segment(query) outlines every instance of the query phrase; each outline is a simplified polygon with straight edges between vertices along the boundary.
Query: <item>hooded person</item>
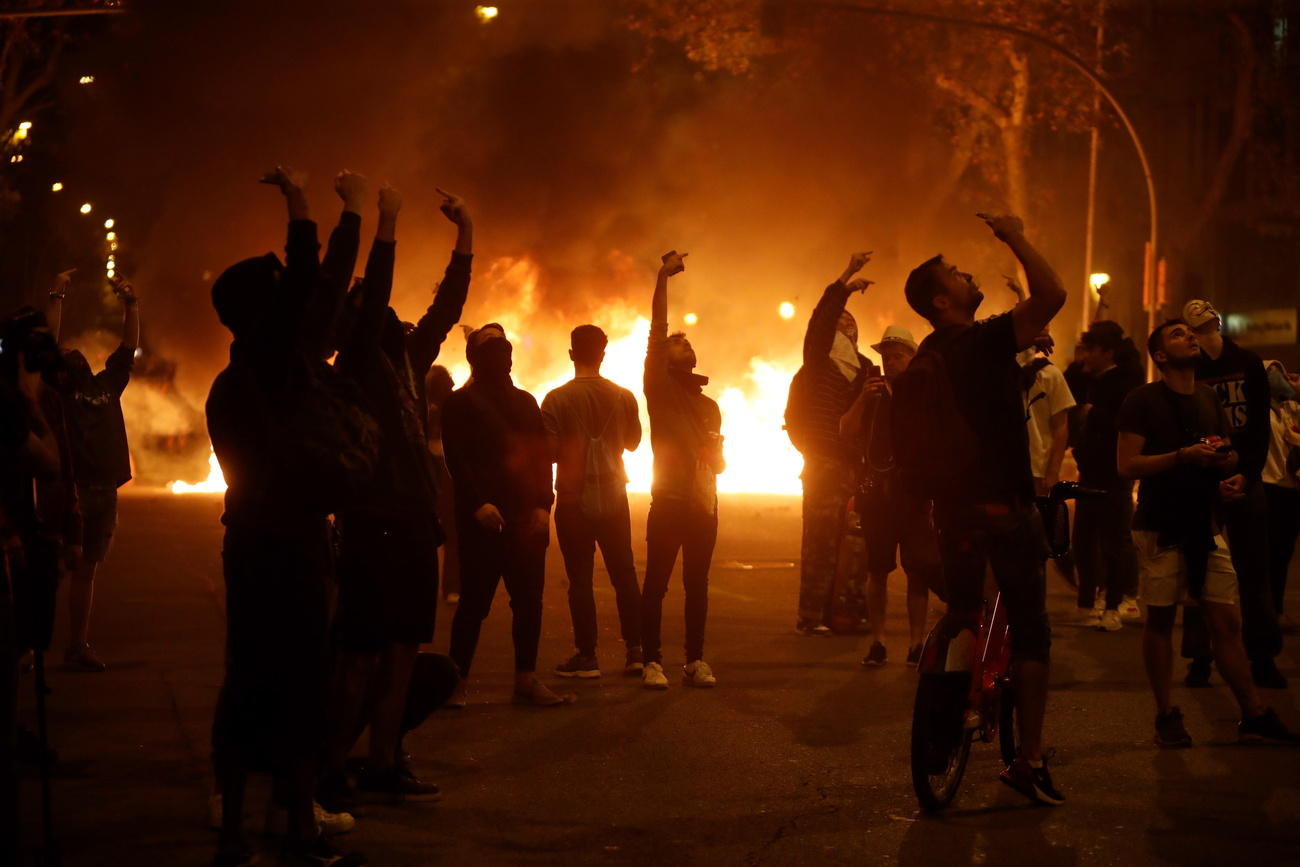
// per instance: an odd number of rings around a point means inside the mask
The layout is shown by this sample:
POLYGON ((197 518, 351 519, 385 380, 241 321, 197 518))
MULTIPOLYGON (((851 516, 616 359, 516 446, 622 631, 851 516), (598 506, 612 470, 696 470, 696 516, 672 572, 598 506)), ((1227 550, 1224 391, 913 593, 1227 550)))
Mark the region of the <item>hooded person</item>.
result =
POLYGON ((854 439, 840 434, 840 421, 855 403, 871 365, 859 351, 857 321, 844 308, 852 292, 866 289, 866 280, 850 286, 850 280, 869 260, 868 254, 855 254, 843 274, 825 289, 810 318, 804 338, 802 365, 792 381, 785 422, 792 441, 803 455, 803 521, 800 584, 796 630, 805 635, 829 633, 829 609, 846 513, 862 452, 854 439))
POLYGON ((490 323, 467 334, 466 354, 472 373, 470 382, 450 395, 442 408, 443 446, 455 493, 456 523, 460 546, 461 595, 452 624, 450 654, 464 678, 450 704, 463 707, 467 700, 467 684, 482 625, 490 611, 498 583, 504 582, 511 606, 515 675, 513 701, 536 706, 556 706, 572 700, 572 696, 559 696, 538 680, 535 673, 541 628, 546 549, 549 543, 549 514, 553 499, 551 461, 542 415, 534 396, 514 386, 511 376, 513 348, 502 325, 490 323))

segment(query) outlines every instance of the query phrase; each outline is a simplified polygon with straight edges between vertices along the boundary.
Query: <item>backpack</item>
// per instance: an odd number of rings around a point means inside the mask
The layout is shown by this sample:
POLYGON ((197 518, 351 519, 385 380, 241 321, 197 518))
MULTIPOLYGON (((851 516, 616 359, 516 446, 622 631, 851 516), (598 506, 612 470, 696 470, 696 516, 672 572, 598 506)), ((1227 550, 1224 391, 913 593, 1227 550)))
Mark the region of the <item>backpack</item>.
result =
POLYGON ((890 424, 895 460, 903 486, 928 499, 954 493, 968 473, 977 465, 976 436, 957 405, 945 358, 925 341, 905 371, 896 379, 893 388, 890 424))
POLYGON ((810 445, 813 390, 815 371, 805 364, 798 369, 791 381, 784 416, 784 427, 792 444, 801 454, 805 454, 810 445))
POLYGON ((620 408, 617 397, 599 432, 593 435, 588 431, 583 431, 588 437, 586 452, 584 481, 580 502, 582 514, 592 518, 601 516, 609 504, 611 491, 622 489, 618 482, 611 486, 608 480, 612 478, 622 481, 622 468, 619 456, 605 438, 605 434, 620 408))

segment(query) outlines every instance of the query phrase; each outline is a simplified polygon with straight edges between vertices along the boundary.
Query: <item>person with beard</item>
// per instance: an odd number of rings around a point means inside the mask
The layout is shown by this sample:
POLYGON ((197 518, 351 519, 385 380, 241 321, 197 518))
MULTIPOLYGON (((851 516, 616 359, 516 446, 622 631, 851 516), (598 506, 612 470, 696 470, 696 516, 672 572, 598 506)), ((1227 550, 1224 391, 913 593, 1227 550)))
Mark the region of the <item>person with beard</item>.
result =
MULTIPOLYGON (((1261 476, 1267 459, 1270 434, 1270 403, 1268 379, 1261 358, 1223 335, 1220 315, 1207 300, 1190 300, 1184 307, 1183 318, 1196 332, 1201 350, 1196 363, 1196 380, 1215 389, 1231 424, 1231 435, 1240 455, 1239 471, 1246 482, 1241 496, 1223 504, 1226 535, 1231 544, 1241 606, 1242 631, 1256 686, 1282 690, 1289 684, 1274 660, 1282 648, 1282 637, 1269 583, 1268 505, 1261 476)), ((1182 655, 1190 660, 1185 682, 1189 686, 1206 686, 1209 681, 1211 653, 1209 632, 1200 610, 1185 610, 1182 655)))
POLYGON ((857 351, 857 323, 844 306, 852 292, 865 291, 870 281, 852 278, 869 262, 870 253, 853 253, 842 275, 825 289, 810 318, 804 340, 802 366, 793 379, 786 416, 787 430, 804 458, 802 512, 801 571, 796 630, 805 635, 827 634, 830 600, 848 503, 858 474, 854 459, 860 450, 840 432, 840 421, 861 391, 869 362, 857 351))
MULTIPOLYGON (((117 525, 118 489, 132 478, 130 455, 120 399, 130 379, 140 334, 138 300, 131 285, 119 277, 111 280, 113 291, 125 309, 122 339, 119 345, 107 358, 104 369, 95 375, 80 350, 64 352, 65 370, 56 380, 67 424, 78 502, 82 519, 82 541, 79 555, 72 557, 68 595, 69 643, 64 656, 65 666, 76 671, 103 672, 106 666, 90 648, 88 637, 95 578, 99 564, 106 558, 117 525)), ((61 274, 51 294, 51 326, 57 340, 70 273, 61 274)))
POLYGON ((667 334, 667 289, 669 278, 683 271, 686 254, 671 251, 663 256, 652 301, 652 314, 643 379, 654 460, 651 504, 647 521, 647 563, 642 591, 641 632, 644 658, 643 687, 666 690, 669 682, 662 668, 661 634, 662 602, 680 550, 683 560, 683 585, 685 593, 685 682, 696 687, 715 687, 717 678, 702 657, 708 604, 708 577, 717 534, 716 476, 724 470, 720 411, 715 401, 701 393, 709 378, 694 373, 697 357, 685 333, 667 334))
POLYGON ((415 776, 402 749, 400 724, 419 644, 432 641, 438 594, 438 548, 442 535, 437 516, 438 485, 434 463, 427 445, 424 379, 449 331, 460 318, 469 286, 472 255, 472 221, 463 200, 440 190, 443 214, 458 228, 457 242, 435 298, 417 325, 407 327, 390 305, 395 252, 395 228, 402 197, 387 186, 380 191, 379 222, 362 283, 350 297, 336 368, 359 388, 365 410, 377 421, 381 433, 380 460, 371 487, 339 511, 339 600, 335 626, 336 655, 330 737, 326 753, 326 772, 318 788, 318 799, 330 812, 341 812, 354 805, 345 767, 358 729, 369 725, 369 756, 357 781, 361 793, 393 799, 437 799, 438 787, 415 776), (364 703, 373 709, 368 719, 359 717, 364 703))
POLYGON ((883 375, 867 377, 861 394, 842 421, 843 435, 856 438, 864 460, 856 500, 866 542, 867 560, 867 609, 874 641, 862 663, 866 667, 880 667, 887 661, 886 638, 887 579, 897 566, 896 556, 900 554, 907 581, 907 607, 909 626, 907 665, 918 665, 923 642, 930 590, 941 592, 943 578, 929 501, 902 483, 896 470, 891 437, 891 402, 893 385, 915 357, 917 346, 910 331, 890 324, 873 350, 881 355, 883 375))
POLYGON ((510 599, 515 656, 514 701, 519 704, 548 707, 567 703, 575 697, 553 693, 535 674, 541 631, 546 549, 549 543, 549 515, 554 498, 549 447, 541 411, 534 396, 512 384, 512 347, 502 326, 492 322, 468 334, 466 352, 471 368, 471 382, 449 395, 442 410, 444 448, 455 491, 457 528, 460 535, 461 596, 451 625, 450 654, 465 679, 448 705, 462 708, 467 700, 467 682, 483 622, 489 613, 498 583, 503 581, 510 599))
POLYGON ((226 671, 213 721, 213 758, 222 800, 216 867, 254 863, 258 857, 243 840, 242 823, 247 775, 253 767, 271 766, 287 814, 288 835, 281 864, 341 867, 366 863, 359 853, 342 854, 320 834, 313 794, 316 758, 322 746, 333 573, 328 516, 365 490, 375 463, 377 432, 326 360, 337 349, 336 321, 359 248, 360 207, 367 192, 364 177, 343 171, 334 185, 345 206, 323 262, 303 188, 305 175, 279 167, 262 181, 279 187, 290 213, 284 265, 273 253, 235 263, 213 283, 212 300, 220 320, 232 333, 229 363, 213 382, 206 406, 209 435, 226 481, 223 553, 227 620, 226 671))
POLYGON ((1001 774, 1001 781, 1040 803, 1059 805, 1065 800, 1054 786, 1044 757, 1042 733, 1046 707, 1051 634, 1045 606, 1044 535, 1034 496, 1018 353, 1030 347, 1065 303, 1067 293, 1053 268, 1026 238, 1019 217, 980 215, 1000 241, 1007 245, 1023 267, 1029 286, 1028 296, 1008 312, 977 322, 974 317, 984 297, 974 279, 937 255, 912 270, 905 284, 907 303, 934 327, 894 389, 893 442, 905 485, 919 485, 922 494, 932 497, 950 619, 959 622, 975 618, 983 606, 986 570, 992 569, 1008 616, 1021 753, 1001 774))
POLYGON ((1296 744, 1300 741, 1259 698, 1242 637, 1242 622, 1237 603, 1237 580, 1229 546, 1221 531, 1217 503, 1241 498, 1247 482, 1238 469, 1239 457, 1230 438, 1233 426, 1214 390, 1195 381, 1200 347, 1197 333, 1182 319, 1170 319, 1155 328, 1148 339, 1148 351, 1162 378, 1136 388, 1126 397, 1119 413, 1116 453, 1117 469, 1122 478, 1139 480, 1138 501, 1133 524, 1143 598, 1148 607, 1143 639, 1143 656, 1157 708, 1154 743, 1161 748, 1189 747, 1192 743, 1180 710, 1171 703, 1173 657, 1172 635, 1178 604, 1201 609, 1209 630, 1214 662, 1235 696, 1242 716, 1237 727, 1240 741, 1296 744))

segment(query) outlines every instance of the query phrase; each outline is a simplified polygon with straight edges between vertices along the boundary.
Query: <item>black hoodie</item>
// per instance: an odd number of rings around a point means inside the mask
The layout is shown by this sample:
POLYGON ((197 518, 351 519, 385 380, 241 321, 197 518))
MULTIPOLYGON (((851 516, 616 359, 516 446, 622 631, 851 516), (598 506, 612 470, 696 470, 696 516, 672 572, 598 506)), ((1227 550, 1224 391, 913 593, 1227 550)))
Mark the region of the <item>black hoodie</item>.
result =
POLYGON ((1240 458, 1237 470, 1249 481, 1259 480, 1266 461, 1271 434, 1270 407, 1270 393, 1266 371, 1259 356, 1224 336, 1222 351, 1218 359, 1212 359, 1202 351, 1196 366, 1196 381, 1214 388, 1223 406, 1230 426, 1232 443, 1240 458))

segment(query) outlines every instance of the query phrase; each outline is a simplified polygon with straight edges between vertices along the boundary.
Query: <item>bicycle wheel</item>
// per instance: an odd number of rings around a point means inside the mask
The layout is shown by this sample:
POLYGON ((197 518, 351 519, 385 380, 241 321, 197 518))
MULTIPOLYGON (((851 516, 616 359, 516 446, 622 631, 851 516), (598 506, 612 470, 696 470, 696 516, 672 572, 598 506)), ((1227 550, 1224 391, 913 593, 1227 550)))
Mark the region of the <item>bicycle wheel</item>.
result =
POLYGON ((914 789, 922 809, 931 812, 944 808, 954 799, 965 770, 971 747, 970 733, 965 731, 963 723, 968 700, 971 676, 969 672, 933 672, 921 674, 918 681, 911 732, 911 770, 914 789))
POLYGON ((999 742, 1001 754, 1005 764, 1010 764, 1019 756, 1019 747, 1018 732, 1016 727, 1017 717, 1015 712, 1016 694, 1013 686, 1007 684, 1001 689, 999 697, 999 742))

